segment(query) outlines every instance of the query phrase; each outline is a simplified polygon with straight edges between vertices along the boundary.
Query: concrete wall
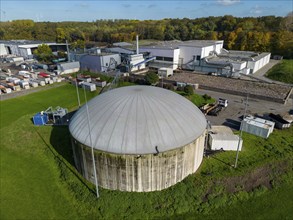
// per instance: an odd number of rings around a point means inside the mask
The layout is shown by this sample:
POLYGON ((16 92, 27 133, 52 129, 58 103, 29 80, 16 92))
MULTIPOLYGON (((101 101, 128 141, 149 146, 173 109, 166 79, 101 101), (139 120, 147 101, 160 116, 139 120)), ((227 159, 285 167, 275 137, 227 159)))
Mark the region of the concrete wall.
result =
MULTIPOLYGON (((185 146, 178 149, 160 153, 156 155, 152 154, 144 155, 122 155, 107 153, 95 150, 95 161, 97 170, 98 182, 99 186, 109 189, 125 191, 135 191, 142 192, 162 190, 173 185, 182 180, 187 176, 195 172, 201 164, 203 157, 205 135, 203 133, 197 140, 185 146)), ((72 139, 72 143, 76 167, 82 174, 85 178, 94 183, 93 165, 91 153, 91 148, 77 142, 76 140, 72 139)))

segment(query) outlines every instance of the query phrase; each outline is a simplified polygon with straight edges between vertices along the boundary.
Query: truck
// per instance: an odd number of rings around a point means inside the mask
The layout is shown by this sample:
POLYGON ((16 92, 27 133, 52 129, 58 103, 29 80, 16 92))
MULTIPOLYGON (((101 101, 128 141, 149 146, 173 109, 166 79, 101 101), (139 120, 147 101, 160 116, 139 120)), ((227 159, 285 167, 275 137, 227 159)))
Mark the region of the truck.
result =
POLYGON ((223 107, 227 107, 228 105, 228 100, 227 99, 219 98, 218 101, 218 105, 222 106, 223 107))
POLYGON ((228 101, 227 99, 219 98, 217 103, 209 104, 203 105, 205 106, 200 107, 200 110, 206 115, 211 115, 216 116, 224 109, 228 106, 228 101))

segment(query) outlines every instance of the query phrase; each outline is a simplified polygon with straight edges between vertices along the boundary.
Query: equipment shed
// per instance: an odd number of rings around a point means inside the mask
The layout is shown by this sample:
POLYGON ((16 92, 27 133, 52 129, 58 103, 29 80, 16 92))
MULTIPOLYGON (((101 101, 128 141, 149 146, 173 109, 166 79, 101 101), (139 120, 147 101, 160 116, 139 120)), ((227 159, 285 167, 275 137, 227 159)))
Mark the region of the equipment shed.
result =
POLYGON ((249 116, 245 117, 241 124, 241 130, 245 131, 245 132, 259 136, 264 138, 268 138, 269 136, 273 131, 275 124, 274 122, 260 118, 252 116, 253 115, 247 115, 249 116))
POLYGON ((212 127, 209 133, 209 143, 208 141, 211 150, 221 150, 236 151, 238 147, 238 143, 239 145, 239 151, 241 151, 242 147, 243 140, 237 135, 235 135, 229 127, 223 126, 212 126, 212 127))

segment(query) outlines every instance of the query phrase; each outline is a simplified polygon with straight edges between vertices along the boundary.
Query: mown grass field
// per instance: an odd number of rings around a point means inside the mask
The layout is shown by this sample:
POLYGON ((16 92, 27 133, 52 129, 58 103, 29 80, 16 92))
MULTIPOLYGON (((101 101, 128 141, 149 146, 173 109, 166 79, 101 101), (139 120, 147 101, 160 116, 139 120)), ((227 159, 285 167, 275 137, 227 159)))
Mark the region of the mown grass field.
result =
POLYGON ((281 62, 276 65, 271 69, 267 72, 266 77, 270 78, 270 79, 287 83, 293 84, 293 60, 282 60, 281 62))
MULTIPOLYGON (((61 106, 73 110, 77 108, 76 90, 71 84, 60 87, 1 102, 0 112, 1 168, 1 182, 0 219, 7 219, 142 219, 165 218, 176 219, 180 218, 195 219, 217 218, 226 219, 266 219, 270 218, 293 219, 292 208, 293 186, 293 142, 292 129, 281 131, 276 131, 267 139, 263 139, 244 133, 244 143, 243 150, 240 154, 238 168, 234 169, 235 152, 224 152, 216 154, 204 159, 199 171, 174 186, 160 192, 144 193, 130 193, 100 189, 100 198, 96 199, 94 186, 83 179, 74 169, 68 129, 64 126, 53 127, 49 126, 35 127, 31 121, 31 117, 37 112, 45 109, 50 106, 61 106)), ((88 98, 94 97, 97 93, 87 93, 88 98)), ((84 101, 83 90, 80 91, 82 103, 84 101)))

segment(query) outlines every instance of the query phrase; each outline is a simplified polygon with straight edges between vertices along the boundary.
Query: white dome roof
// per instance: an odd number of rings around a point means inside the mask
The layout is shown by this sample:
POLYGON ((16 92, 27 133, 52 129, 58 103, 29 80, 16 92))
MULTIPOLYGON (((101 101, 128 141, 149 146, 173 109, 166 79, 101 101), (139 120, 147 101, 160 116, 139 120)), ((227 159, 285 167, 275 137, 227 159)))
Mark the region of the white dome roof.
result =
POLYGON ((99 150, 119 154, 145 154, 156 153, 156 145, 160 153, 161 152, 178 148, 190 143, 199 137, 204 131, 206 127, 206 121, 205 117, 199 109, 191 102, 185 98, 171 91, 165 89, 149 86, 129 86, 111 90, 96 97, 88 102, 89 115, 90 119, 91 137, 92 141, 90 142, 87 118, 87 111, 85 105, 77 111, 70 122, 69 129, 72 136, 81 143, 99 150))

